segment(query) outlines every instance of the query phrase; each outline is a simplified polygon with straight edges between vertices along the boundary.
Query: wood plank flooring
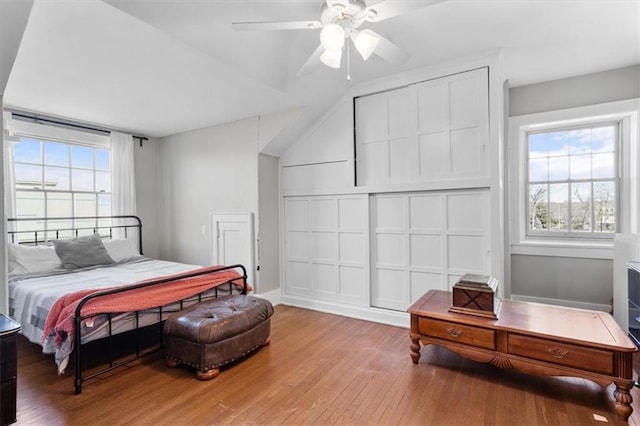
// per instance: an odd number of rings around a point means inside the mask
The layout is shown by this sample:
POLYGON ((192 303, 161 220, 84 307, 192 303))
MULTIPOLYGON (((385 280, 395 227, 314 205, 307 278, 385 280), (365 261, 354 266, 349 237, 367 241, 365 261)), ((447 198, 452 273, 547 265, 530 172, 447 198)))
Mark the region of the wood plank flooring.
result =
MULTIPOLYGON (((424 347, 419 365, 414 365, 410 360, 408 330, 374 323, 280 305, 276 307, 272 322, 271 345, 262 348, 242 361, 222 370, 218 378, 207 382, 197 381, 193 370, 186 367, 166 368, 161 354, 153 355, 140 363, 107 377, 87 382, 81 395, 73 395, 73 375, 57 376, 52 358, 41 353, 40 348, 19 336, 18 425, 151 425, 255 424, 440 425, 558 425, 618 424, 612 405, 613 385, 605 389, 584 379, 535 377, 470 361, 444 349, 433 346, 424 347)), ((640 388, 632 389, 634 411, 629 424, 640 424, 640 388)))

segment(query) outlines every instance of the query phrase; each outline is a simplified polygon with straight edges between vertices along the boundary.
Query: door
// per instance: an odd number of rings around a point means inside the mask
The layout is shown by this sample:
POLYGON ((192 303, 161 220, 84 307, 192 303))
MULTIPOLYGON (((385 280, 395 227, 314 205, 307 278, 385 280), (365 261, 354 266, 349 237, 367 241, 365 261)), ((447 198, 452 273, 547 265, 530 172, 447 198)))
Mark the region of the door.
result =
POLYGON ((253 213, 229 214, 221 214, 213 213, 211 216, 211 225, 212 233, 211 237, 212 255, 212 264, 217 265, 224 265, 241 264, 247 269, 248 281, 255 289, 257 285, 255 281, 254 248, 253 213))

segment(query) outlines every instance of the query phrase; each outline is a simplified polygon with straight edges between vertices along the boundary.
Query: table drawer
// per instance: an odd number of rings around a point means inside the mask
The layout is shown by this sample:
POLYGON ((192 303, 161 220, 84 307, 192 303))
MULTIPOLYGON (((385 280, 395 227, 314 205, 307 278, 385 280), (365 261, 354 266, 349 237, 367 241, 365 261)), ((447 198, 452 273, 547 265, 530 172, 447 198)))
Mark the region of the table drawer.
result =
POLYGON ((495 332, 494 330, 471 326, 439 320, 428 318, 418 317, 417 332, 422 335, 429 336, 477 347, 491 350, 495 350, 496 346, 495 341, 495 332))
POLYGON ((577 345, 515 334, 510 334, 508 340, 509 353, 511 354, 539 360, 559 365, 573 367, 577 369, 606 374, 611 375, 614 373, 614 353, 606 350, 584 347, 577 345))

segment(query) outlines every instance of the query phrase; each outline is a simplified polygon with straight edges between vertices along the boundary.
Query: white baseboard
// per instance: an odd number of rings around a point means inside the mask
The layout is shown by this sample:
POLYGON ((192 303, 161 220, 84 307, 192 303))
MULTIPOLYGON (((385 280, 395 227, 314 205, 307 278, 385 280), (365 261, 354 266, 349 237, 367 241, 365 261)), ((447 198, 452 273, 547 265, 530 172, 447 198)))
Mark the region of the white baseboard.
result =
POLYGON ((610 313, 612 310, 612 306, 608 304, 600 304, 568 300, 547 298, 538 297, 522 295, 517 295, 511 294, 511 300, 524 301, 547 304, 554 305, 571 307, 592 310, 608 312, 610 313))
POLYGON ((405 328, 410 328, 410 317, 409 313, 372 307, 348 305, 335 302, 281 294, 280 303, 285 305, 303 308, 338 315, 405 328))
POLYGON ((281 303, 281 291, 280 289, 276 289, 271 291, 259 294, 253 294, 254 296, 268 300, 274 306, 275 306, 281 303))

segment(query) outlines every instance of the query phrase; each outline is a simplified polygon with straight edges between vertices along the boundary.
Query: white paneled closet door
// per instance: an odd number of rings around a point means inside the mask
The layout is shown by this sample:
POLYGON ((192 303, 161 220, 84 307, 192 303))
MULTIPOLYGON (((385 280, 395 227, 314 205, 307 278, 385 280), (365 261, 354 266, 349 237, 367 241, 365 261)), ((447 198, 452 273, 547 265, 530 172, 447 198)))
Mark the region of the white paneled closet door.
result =
POLYGON ((284 197, 285 268, 285 294, 314 298, 364 306, 369 305, 368 256, 368 207, 366 195, 342 196, 284 197))
POLYGON ((488 71, 484 68, 432 80, 411 86, 411 103, 416 106, 418 155, 418 181, 432 180, 485 177, 489 176, 488 164, 489 154, 488 143, 489 139, 488 114, 488 71))
POLYGON ((371 243, 371 306, 404 311, 415 301, 430 289, 449 289, 464 273, 489 274, 491 264, 489 222, 489 190, 466 190, 461 191, 385 194, 372 195, 370 199, 371 243))
POLYGON ((356 98, 355 110, 356 134, 356 174, 358 186, 366 186, 390 184, 427 183, 469 180, 489 177, 489 126, 488 69, 482 68, 431 80, 386 92, 356 98))

